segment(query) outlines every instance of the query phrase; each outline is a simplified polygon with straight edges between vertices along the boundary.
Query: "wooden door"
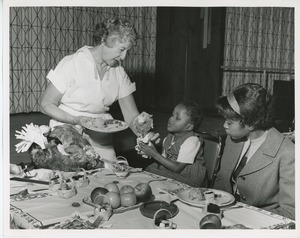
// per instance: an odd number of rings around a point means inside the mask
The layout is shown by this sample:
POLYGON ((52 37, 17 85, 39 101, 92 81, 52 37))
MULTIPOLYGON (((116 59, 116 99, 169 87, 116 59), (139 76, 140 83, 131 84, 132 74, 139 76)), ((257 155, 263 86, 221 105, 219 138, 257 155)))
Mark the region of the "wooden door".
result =
POLYGON ((204 21, 201 17, 201 8, 197 7, 159 7, 157 11, 157 38, 155 92, 155 110, 159 112, 171 112, 176 104, 184 100, 195 100, 207 111, 212 111, 214 107, 214 102, 221 92, 221 73, 220 66, 222 62, 224 35, 225 8, 211 8, 211 27, 210 42, 205 49, 203 46, 203 27, 204 21))

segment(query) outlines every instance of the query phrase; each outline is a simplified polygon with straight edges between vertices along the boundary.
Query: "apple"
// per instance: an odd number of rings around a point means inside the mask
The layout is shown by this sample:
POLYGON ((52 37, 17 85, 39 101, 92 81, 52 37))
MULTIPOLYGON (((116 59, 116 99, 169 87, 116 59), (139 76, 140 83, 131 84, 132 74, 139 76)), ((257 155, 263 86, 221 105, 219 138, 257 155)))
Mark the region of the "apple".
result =
POLYGON ((92 202, 95 203, 95 198, 97 201, 97 204, 101 204, 103 201, 103 197, 100 196, 96 199, 97 196, 100 195, 104 195, 109 192, 106 188, 100 187, 96 187, 91 193, 90 197, 92 202))
POLYGON ((131 186, 129 185, 125 185, 121 187, 120 190, 120 195, 131 193, 134 193, 134 188, 131 186))
POLYGON ((133 193, 128 193, 121 195, 121 205, 124 207, 129 207, 135 205, 137 203, 137 199, 135 194, 133 193))
POLYGON ((138 203, 139 202, 146 202, 150 200, 152 196, 152 191, 151 186, 147 183, 138 183, 134 188, 134 194, 136 195, 138 203))
POLYGON ((119 194, 120 192, 119 187, 114 183, 109 183, 105 185, 104 188, 105 188, 110 192, 114 192, 119 194))
POLYGON ((105 194, 104 202, 102 203, 109 203, 113 209, 114 209, 118 208, 121 204, 121 198, 119 193, 111 192, 107 192, 109 193, 105 194))

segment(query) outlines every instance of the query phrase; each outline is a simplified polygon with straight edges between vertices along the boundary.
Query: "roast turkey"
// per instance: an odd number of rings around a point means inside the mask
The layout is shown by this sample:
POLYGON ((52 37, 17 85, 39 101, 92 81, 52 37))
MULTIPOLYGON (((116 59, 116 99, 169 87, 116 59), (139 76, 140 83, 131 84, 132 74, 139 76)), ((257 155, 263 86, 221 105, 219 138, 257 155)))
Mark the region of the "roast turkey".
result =
POLYGON ((91 169, 100 168, 104 168, 104 162, 100 160, 100 157, 95 151, 86 138, 79 134, 77 130, 70 125, 65 124, 60 126, 56 126, 51 132, 49 136, 47 137, 48 143, 45 149, 41 149, 41 147, 34 143, 29 150, 29 154, 32 161, 36 168, 41 168, 57 170, 69 172, 78 170, 78 168, 83 168, 87 170, 91 169))

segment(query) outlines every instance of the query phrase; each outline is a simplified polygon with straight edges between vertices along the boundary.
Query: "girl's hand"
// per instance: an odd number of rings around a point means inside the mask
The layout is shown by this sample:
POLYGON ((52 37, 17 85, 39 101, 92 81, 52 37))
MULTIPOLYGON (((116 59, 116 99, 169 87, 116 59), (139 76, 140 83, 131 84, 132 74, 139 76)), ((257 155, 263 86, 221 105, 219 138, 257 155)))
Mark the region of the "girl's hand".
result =
POLYGON ((151 145, 146 144, 142 142, 139 142, 138 147, 140 151, 150 157, 156 157, 154 156, 158 154, 158 152, 155 147, 154 147, 152 143, 151 144, 151 145))
POLYGON ((154 144, 158 144, 160 141, 160 136, 159 138, 160 134, 159 133, 149 132, 147 135, 150 141, 156 143, 154 144))

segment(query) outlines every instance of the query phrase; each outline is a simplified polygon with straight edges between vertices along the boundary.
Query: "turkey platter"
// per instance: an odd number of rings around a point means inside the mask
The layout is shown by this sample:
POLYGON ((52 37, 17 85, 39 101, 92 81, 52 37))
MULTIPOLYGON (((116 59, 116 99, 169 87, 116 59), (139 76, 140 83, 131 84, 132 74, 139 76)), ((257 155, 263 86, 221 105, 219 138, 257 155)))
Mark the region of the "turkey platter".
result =
POLYGON ((60 126, 56 126, 47 137, 48 142, 45 149, 42 149, 38 144, 34 143, 31 146, 29 150, 29 154, 32 161, 36 168, 52 169, 69 172, 71 171, 75 171, 79 168, 89 169, 102 168, 104 167, 104 162, 100 160, 100 156, 96 153, 94 149, 86 139, 74 128, 70 125, 65 124, 60 126))

